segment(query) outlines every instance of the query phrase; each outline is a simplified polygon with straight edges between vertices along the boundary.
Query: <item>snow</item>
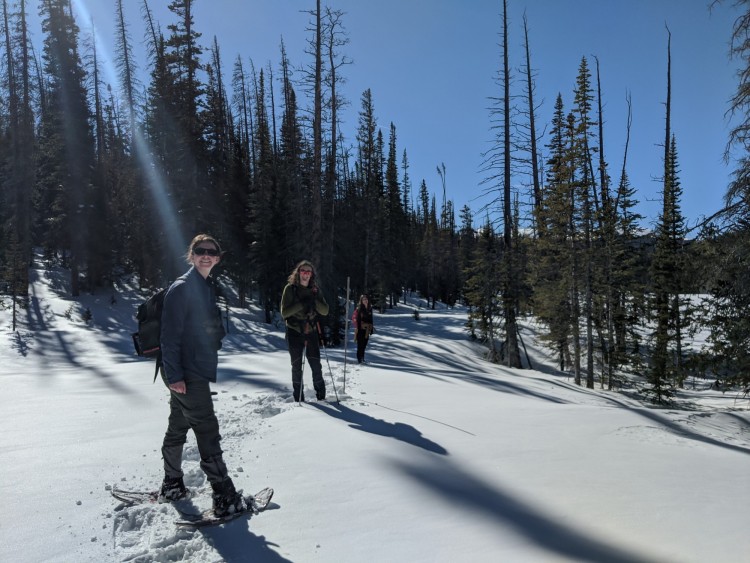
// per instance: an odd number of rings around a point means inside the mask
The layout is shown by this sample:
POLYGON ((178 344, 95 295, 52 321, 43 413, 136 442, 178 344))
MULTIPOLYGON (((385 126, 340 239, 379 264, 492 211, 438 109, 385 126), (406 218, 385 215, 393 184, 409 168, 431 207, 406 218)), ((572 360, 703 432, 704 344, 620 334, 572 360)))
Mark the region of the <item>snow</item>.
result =
MULTIPOLYGON (((160 382, 153 383, 153 364, 132 355, 133 311, 144 297, 123 281, 113 290, 72 300, 66 296, 67 272, 33 270, 31 308, 21 313, 19 330, 12 333, 10 310, 0 310, 0 490, 4 509, 0 518, 0 562, 334 561, 443 562, 469 561, 724 562, 750 561, 750 412, 747 401, 700 386, 680 392, 678 406, 658 410, 631 395, 576 387, 567 374, 557 372, 551 354, 533 339, 533 325, 525 323, 524 338, 536 370, 514 370, 484 362, 481 348, 464 337, 465 309, 421 309, 419 322, 413 316, 417 302, 378 314, 365 366, 352 365, 353 343, 349 341, 346 373, 343 348, 329 349, 323 364, 330 402, 298 405, 291 401, 290 367, 281 326, 261 324, 259 311, 232 309, 230 333, 220 354, 220 381, 214 388, 227 465, 237 486, 250 493, 270 485, 277 491, 268 512, 200 531, 176 528, 177 509, 168 503, 120 508, 109 487, 156 489, 162 477, 160 446, 166 425, 168 392, 160 382), (94 317, 87 325, 80 315, 87 307, 94 317)), ((185 481, 197 494, 179 507, 197 512, 211 504, 192 434, 184 454, 185 481)), ((312 396, 308 368, 304 380, 312 396)))

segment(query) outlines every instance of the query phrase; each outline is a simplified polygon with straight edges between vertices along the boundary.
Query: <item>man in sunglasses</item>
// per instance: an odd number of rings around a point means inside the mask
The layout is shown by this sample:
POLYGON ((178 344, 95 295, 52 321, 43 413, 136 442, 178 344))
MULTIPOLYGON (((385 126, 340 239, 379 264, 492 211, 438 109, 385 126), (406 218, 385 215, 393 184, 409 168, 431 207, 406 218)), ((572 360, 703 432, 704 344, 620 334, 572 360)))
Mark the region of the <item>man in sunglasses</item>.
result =
POLYGON ((244 510, 244 500, 241 493, 236 491, 223 460, 218 421, 214 411, 210 386, 217 378, 218 352, 225 334, 216 302, 215 287, 209 274, 221 259, 221 250, 218 241, 209 235, 200 234, 193 239, 188 248, 186 259, 191 268, 171 285, 164 298, 161 326, 162 376, 170 391, 170 415, 162 449, 165 474, 160 496, 165 500, 175 500, 185 497, 188 492, 184 484, 181 466, 183 448, 188 431, 192 429, 195 435, 201 460, 200 465, 213 489, 213 510, 218 517, 244 510))

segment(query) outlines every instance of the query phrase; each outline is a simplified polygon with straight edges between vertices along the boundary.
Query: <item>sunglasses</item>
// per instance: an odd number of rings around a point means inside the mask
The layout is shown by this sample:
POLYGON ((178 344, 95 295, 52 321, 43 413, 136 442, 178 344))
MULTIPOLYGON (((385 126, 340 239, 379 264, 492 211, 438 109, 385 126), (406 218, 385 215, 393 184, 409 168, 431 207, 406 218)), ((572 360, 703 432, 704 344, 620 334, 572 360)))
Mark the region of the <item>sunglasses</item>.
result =
POLYGON ((200 256, 206 255, 214 257, 218 257, 220 255, 220 251, 214 248, 200 247, 194 247, 193 250, 193 254, 200 256))
POLYGON ((306 269, 300 269, 299 272, 301 274, 312 274, 312 270, 306 269))

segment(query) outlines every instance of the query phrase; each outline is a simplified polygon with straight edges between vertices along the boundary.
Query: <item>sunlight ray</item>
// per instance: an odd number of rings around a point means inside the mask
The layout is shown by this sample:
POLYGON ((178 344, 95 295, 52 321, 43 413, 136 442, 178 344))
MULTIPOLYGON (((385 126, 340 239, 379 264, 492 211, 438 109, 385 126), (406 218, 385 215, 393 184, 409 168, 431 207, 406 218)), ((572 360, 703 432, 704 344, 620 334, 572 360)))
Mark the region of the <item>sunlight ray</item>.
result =
MULTIPOLYGON (((137 127, 132 133, 133 152, 136 156, 139 169, 143 172, 153 203, 156 207, 159 222, 167 239, 167 255, 171 257, 178 257, 183 253, 186 242, 181 231, 177 213, 168 196, 168 185, 160 165, 152 158, 153 150, 146 136, 142 134, 141 129, 137 127)), ((90 31, 98 53, 102 54, 97 58, 103 69, 106 82, 116 86, 116 91, 121 92, 123 88, 114 64, 113 58, 90 16, 90 12, 84 0, 73 0, 73 7, 78 16, 79 21, 92 22, 90 31)), ((126 99, 120 102, 129 111, 134 110, 138 113, 136 108, 131 108, 126 99)))

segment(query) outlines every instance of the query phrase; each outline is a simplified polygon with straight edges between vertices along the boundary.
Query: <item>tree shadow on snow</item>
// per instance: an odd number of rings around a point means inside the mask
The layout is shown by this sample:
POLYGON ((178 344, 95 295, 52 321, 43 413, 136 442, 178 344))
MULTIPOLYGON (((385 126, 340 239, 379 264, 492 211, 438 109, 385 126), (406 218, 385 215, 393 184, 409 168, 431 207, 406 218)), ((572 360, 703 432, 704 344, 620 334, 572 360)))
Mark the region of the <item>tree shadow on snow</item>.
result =
MULTIPOLYGON (((412 363, 404 355, 393 359, 386 358, 377 360, 377 367, 393 370, 402 373, 412 373, 419 376, 437 379, 453 379, 471 383, 495 391, 518 395, 522 395, 555 403, 565 404, 570 402, 552 394, 529 388, 528 384, 518 384, 497 378, 497 372, 472 370, 470 365, 466 358, 451 358, 439 353, 422 352, 422 357, 412 363), (427 369, 425 365, 431 366, 427 369)), ((502 369, 502 366, 492 366, 496 369, 502 369)))
POLYGON ((37 294, 37 286, 33 283, 29 283, 30 293, 30 302, 26 313, 27 317, 27 325, 29 330, 47 330, 46 316, 52 314, 49 310, 43 311, 41 304, 42 299, 37 294))
POLYGON ((728 443, 692 430, 660 414, 657 410, 645 408, 638 408, 622 403, 622 407, 632 412, 656 423, 663 427, 667 431, 679 437, 700 442, 745 454, 750 454, 750 448, 738 445, 728 443))
POLYGON ((559 518, 545 514, 515 497, 459 469, 446 458, 433 458, 433 464, 420 466, 399 460, 392 461, 396 468, 412 479, 418 485, 430 490, 437 496, 442 497, 452 507, 463 506, 466 510, 474 512, 479 511, 485 516, 494 519, 498 525, 512 530, 517 534, 528 539, 537 546, 555 555, 583 562, 636 563, 655 563, 657 560, 605 542, 591 538, 584 533, 560 522, 559 518))
POLYGON ((278 378, 267 372, 255 372, 248 370, 242 370, 234 368, 224 367, 220 365, 218 375, 219 381, 223 383, 231 381, 242 382, 257 388, 282 394, 291 392, 289 386, 278 383, 278 378))
POLYGON ((243 328, 241 333, 238 329, 232 327, 229 334, 224 339, 222 349, 227 353, 271 353, 286 349, 285 337, 283 332, 269 332, 267 328, 260 329, 256 327, 243 328))
POLYGON ((323 406, 317 403, 309 403, 310 405, 335 418, 348 422, 350 427, 359 430, 373 434, 395 439, 437 454, 447 455, 448 451, 438 444, 426 438, 414 427, 400 422, 392 423, 363 414, 339 403, 323 406))
POLYGON ((27 333, 22 334, 18 331, 16 331, 11 338, 11 349, 17 350, 17 351, 22 357, 26 357, 28 355, 30 347, 29 346, 29 341, 31 340, 31 336, 27 333))
POLYGON ((40 354, 41 366, 50 366, 50 370, 45 370, 45 374, 61 375, 65 372, 60 371, 61 360, 66 361, 69 366, 76 369, 80 373, 89 372, 107 384, 115 391, 119 393, 129 392, 128 388, 120 383, 116 375, 96 366, 85 364, 78 360, 79 352, 76 344, 68 341, 68 334, 58 331, 40 332, 37 337, 40 354), (44 350, 54 350, 55 354, 48 357, 44 350))

